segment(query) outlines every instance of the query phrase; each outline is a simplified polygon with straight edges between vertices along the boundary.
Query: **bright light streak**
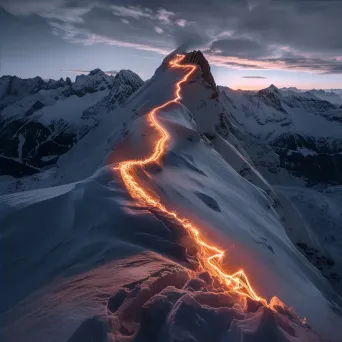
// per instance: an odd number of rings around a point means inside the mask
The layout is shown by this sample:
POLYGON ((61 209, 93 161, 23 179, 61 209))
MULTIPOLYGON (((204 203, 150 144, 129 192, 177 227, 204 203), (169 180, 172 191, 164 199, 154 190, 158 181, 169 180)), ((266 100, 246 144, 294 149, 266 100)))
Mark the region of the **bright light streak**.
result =
POLYGON ((181 85, 186 82, 189 78, 196 70, 196 66, 191 64, 180 64, 184 59, 186 55, 175 55, 177 56, 168 63, 171 68, 183 69, 187 70, 186 74, 181 80, 176 83, 175 96, 172 100, 166 102, 150 111, 147 116, 152 126, 158 132, 159 137, 156 141, 151 155, 142 160, 130 160, 121 162, 115 170, 119 170, 124 183, 130 195, 135 199, 147 206, 152 207, 172 217, 185 228, 198 248, 197 256, 203 268, 212 276, 217 277, 229 292, 235 293, 245 298, 248 297, 255 301, 259 301, 268 306, 266 300, 255 293, 244 271, 240 270, 231 274, 227 273, 222 266, 222 262, 225 252, 214 245, 205 241, 198 228, 187 219, 180 216, 177 212, 170 209, 163 205, 158 198, 148 192, 135 174, 134 170, 154 163, 160 163, 161 157, 165 154, 167 144, 170 139, 170 135, 158 120, 156 116, 158 112, 171 104, 177 103, 181 98, 181 85))

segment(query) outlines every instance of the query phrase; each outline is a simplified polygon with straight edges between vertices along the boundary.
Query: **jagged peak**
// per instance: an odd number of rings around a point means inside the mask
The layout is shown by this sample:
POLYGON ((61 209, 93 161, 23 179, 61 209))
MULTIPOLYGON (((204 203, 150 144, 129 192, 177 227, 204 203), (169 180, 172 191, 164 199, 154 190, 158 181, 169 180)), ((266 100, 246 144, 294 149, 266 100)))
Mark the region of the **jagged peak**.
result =
POLYGON ((170 60, 177 54, 186 54, 185 62, 198 65, 202 71, 204 80, 210 85, 214 92, 212 97, 217 97, 218 95, 216 83, 211 73, 210 66, 207 60, 203 54, 200 50, 196 50, 189 52, 184 51, 183 47, 179 47, 164 58, 161 64, 156 70, 155 75, 159 73, 160 71, 164 71, 168 69, 170 60))
POLYGON ((142 84, 143 82, 139 75, 132 71, 127 69, 122 69, 114 76, 115 80, 118 80, 125 83, 128 81, 133 82, 131 81, 137 82, 142 84))
POLYGON ((119 72, 118 71, 114 77, 116 78, 122 76, 137 76, 139 77, 136 73, 128 69, 121 69, 119 72))
POLYGON ((265 95, 270 94, 278 96, 282 95, 281 94, 279 90, 275 85, 271 84, 269 87, 262 89, 257 92, 258 95, 265 95))
POLYGON ((217 97, 217 88, 216 83, 213 76, 212 75, 209 63, 203 54, 200 50, 194 50, 194 51, 187 53, 185 59, 187 62, 199 65, 203 74, 203 77, 206 82, 213 88, 214 92, 214 93, 217 97))
POLYGON ((279 92, 279 89, 273 84, 272 84, 267 88, 266 89, 274 91, 279 92))
POLYGON ((96 69, 91 70, 88 75, 92 76, 95 75, 100 74, 104 74, 104 72, 99 68, 94 68, 96 69))

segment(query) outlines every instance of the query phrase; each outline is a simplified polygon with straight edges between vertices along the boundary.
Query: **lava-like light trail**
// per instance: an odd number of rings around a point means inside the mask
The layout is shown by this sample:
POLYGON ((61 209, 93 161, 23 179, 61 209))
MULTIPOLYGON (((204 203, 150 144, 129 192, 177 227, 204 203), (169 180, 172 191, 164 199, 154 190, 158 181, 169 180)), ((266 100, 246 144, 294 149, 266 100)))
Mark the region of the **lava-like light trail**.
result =
POLYGON ((181 85, 186 82, 196 69, 196 66, 191 64, 180 64, 186 56, 177 54, 169 63, 170 68, 177 68, 189 70, 181 80, 177 82, 175 92, 175 97, 171 100, 151 110, 148 114, 148 118, 155 130, 159 133, 159 137, 154 146, 152 154, 144 159, 138 160, 130 160, 121 162, 117 168, 120 172, 124 183, 131 196, 145 205, 156 209, 172 217, 185 228, 196 244, 198 251, 198 258, 202 266, 209 274, 218 278, 221 282, 229 291, 254 300, 260 301, 267 306, 267 301, 256 294, 243 270, 239 270, 238 272, 231 274, 226 273, 221 264, 224 256, 224 251, 215 246, 210 244, 204 240, 200 233, 200 230, 185 218, 180 217, 178 213, 169 209, 161 203, 159 199, 147 191, 142 184, 139 184, 138 179, 135 175, 134 169, 138 167, 143 167, 153 163, 159 163, 161 158, 165 154, 167 142, 170 140, 170 135, 157 119, 156 115, 158 111, 172 104, 178 103, 181 98, 181 85))

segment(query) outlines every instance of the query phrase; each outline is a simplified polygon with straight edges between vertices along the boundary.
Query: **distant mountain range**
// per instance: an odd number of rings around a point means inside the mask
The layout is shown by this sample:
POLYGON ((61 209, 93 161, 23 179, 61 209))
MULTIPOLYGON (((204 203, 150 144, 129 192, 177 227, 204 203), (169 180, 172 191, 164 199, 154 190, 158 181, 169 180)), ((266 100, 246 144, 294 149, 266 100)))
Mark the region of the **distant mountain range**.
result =
POLYGON ((342 165, 342 107, 323 98, 324 91, 307 91, 303 92, 286 89, 279 89, 273 85, 267 88, 254 93, 240 91, 236 92, 228 88, 220 87, 220 98, 232 123, 235 123, 239 131, 244 133, 244 140, 248 140, 247 144, 251 146, 252 150, 246 149, 250 154, 263 165, 275 159, 271 157, 265 158, 265 146, 270 147, 277 157, 275 164, 269 165, 268 170, 277 175, 281 169, 285 169, 292 174, 306 180, 306 184, 311 186, 319 183, 342 184, 342 176, 340 172, 342 165), (255 146, 259 146, 258 151, 255 146))
POLYGON ((60 155, 66 152, 86 134, 97 125, 100 118, 94 115, 96 108, 102 107, 108 111, 120 105, 144 83, 137 74, 127 70, 122 70, 114 76, 109 76, 99 69, 94 69, 87 75, 77 75, 75 82, 71 82, 70 77, 65 80, 61 79, 57 81, 51 80, 45 81, 39 77, 28 79, 21 79, 15 76, 4 76, 0 78, 0 122, 1 126, 0 137, 0 158, 1 164, 0 173, 20 177, 36 173, 56 163, 60 155))
POLYGON ((305 90, 299 89, 295 87, 287 87, 289 88, 283 87, 285 88, 280 88, 280 90, 283 94, 287 94, 296 93, 306 94, 310 96, 316 97, 322 100, 325 100, 338 105, 342 105, 342 89, 338 89, 322 90, 324 89, 316 90, 317 89, 305 90))

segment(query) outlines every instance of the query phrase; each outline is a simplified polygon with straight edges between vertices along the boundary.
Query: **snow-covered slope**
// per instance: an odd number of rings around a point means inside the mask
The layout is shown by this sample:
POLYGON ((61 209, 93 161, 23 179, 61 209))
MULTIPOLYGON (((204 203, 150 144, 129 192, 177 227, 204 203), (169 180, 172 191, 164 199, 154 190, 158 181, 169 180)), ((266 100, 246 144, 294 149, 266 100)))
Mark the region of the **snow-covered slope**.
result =
POLYGON ((302 92, 295 88, 279 90, 272 86, 253 95, 247 92, 235 92, 230 89, 220 88, 220 100, 223 105, 230 120, 234 124, 233 131, 247 152, 255 166, 272 185, 278 185, 277 190, 295 204, 310 229, 312 237, 317 243, 316 248, 309 247, 299 241, 295 242, 302 252, 322 273, 333 285, 337 291, 341 292, 342 272, 339 249, 339 230, 342 229, 338 210, 334 209, 339 207, 340 203, 337 196, 330 198, 327 194, 332 188, 336 194, 340 191, 342 162, 342 112, 340 108, 326 101, 320 99, 310 92, 302 92), (324 234, 320 233, 324 226, 324 234))
POLYGON ((102 101, 106 103, 109 95, 111 107, 119 106, 136 90, 144 83, 139 76, 130 71, 124 70, 120 71, 115 77, 107 75, 98 68, 85 75, 77 76, 75 82, 61 80, 56 82, 52 80, 45 82, 39 78, 23 80, 16 77, 3 76, 0 80, 0 86, 2 90, 0 102, 1 109, 0 114, 1 129, 0 134, 0 154, 1 166, 0 171, 2 175, 8 175, 16 178, 34 174, 47 167, 55 165, 60 155, 66 152, 86 134, 97 125, 101 118, 93 106, 102 101))
POLYGON ((319 249, 313 248, 313 249, 303 245, 299 246, 305 255, 322 273, 333 285, 338 292, 342 293, 341 286, 342 288, 342 231, 341 227, 342 217, 342 190, 341 186, 328 187, 320 190, 320 191, 297 186, 278 186, 276 189, 290 199, 297 207, 310 227, 319 245, 319 249))
POLYGON ((174 97, 175 86, 185 71, 169 68, 167 57, 154 75, 119 107, 111 109, 111 96, 93 107, 96 114, 109 104, 109 112, 97 125, 58 160, 58 169, 54 175, 38 178, 31 190, 0 196, 1 244, 4 248, 1 268, 6 281, 0 283, 5 300, 0 302, 2 341, 85 341, 209 341, 221 342, 262 341, 323 341, 322 336, 338 342, 341 320, 341 300, 324 277, 300 252, 296 243, 300 242, 311 248, 320 248, 300 214, 283 195, 279 195, 254 167, 249 156, 233 133, 235 121, 230 120, 211 75, 209 65, 200 52, 187 54, 186 61, 197 64, 197 71, 182 88, 182 100, 169 106, 160 112, 158 117, 171 136, 170 142, 161 164, 137 172, 140 181, 158 196, 163 203, 194 222, 205 239, 227 251, 222 262, 228 272, 244 269, 257 293, 269 300, 276 294, 286 305, 274 297, 270 304, 272 309, 225 291, 221 284, 202 269, 196 254, 196 246, 187 233, 175 220, 130 198, 115 167, 120 161, 148 156, 157 136, 147 119, 147 111, 174 97), (307 318, 307 325, 296 315, 307 318))

